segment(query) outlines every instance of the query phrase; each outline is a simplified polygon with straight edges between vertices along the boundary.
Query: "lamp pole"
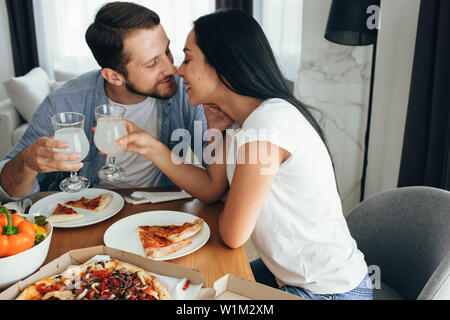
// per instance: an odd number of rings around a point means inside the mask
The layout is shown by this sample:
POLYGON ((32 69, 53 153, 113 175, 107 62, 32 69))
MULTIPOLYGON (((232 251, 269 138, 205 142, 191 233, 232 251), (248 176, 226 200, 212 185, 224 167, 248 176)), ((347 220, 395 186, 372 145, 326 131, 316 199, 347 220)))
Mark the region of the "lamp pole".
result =
POLYGON ((329 17, 325 34, 325 38, 329 41, 343 45, 352 46, 360 46, 373 45, 371 73, 367 123, 365 135, 365 144, 363 164, 363 170, 361 178, 360 201, 364 200, 368 161, 368 152, 372 112, 374 84, 377 45, 377 37, 378 35, 377 28, 369 28, 368 23, 368 13, 373 6, 380 6, 380 0, 333 0, 331 4, 329 17))
POLYGON ((374 87, 375 71, 376 59, 377 41, 376 39, 373 45, 372 62, 371 73, 370 86, 369 99, 368 110, 367 123, 365 137, 365 147, 364 151, 363 170, 361 182, 360 201, 361 203, 364 199, 365 193, 365 187, 367 171, 368 159, 369 139, 370 135, 371 123, 372 114, 373 96, 374 87))

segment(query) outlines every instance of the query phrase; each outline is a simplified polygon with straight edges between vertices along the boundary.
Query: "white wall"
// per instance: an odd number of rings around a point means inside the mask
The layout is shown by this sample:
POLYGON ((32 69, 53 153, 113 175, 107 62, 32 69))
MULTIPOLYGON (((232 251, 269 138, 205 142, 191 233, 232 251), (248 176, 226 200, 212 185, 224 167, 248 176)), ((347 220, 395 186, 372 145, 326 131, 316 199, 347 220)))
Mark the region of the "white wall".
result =
POLYGON ((366 185, 366 198, 381 191, 397 187, 402 150, 405 125, 409 96, 418 20, 420 5, 420 0, 397 0, 393 1, 381 1, 381 28, 379 32, 375 78, 372 120, 372 126, 370 136, 366 185))
MULTIPOLYGON (((324 36, 331 0, 305 0, 303 13, 303 41, 301 69, 299 78, 296 82, 296 92, 302 101, 319 109, 322 113, 322 123, 335 162, 337 178, 345 215, 359 202, 369 92, 372 52, 372 46, 364 47, 341 46, 325 40, 324 36)), ((387 189, 396 188, 399 173, 414 56, 420 0, 381 1, 381 26, 378 37, 371 130, 370 135, 365 198, 387 189)))
POLYGON ((0 1, 0 57, 2 57, 0 63, 0 100, 1 100, 7 97, 3 86, 3 82, 9 78, 14 76, 14 70, 11 45, 10 37, 9 24, 6 5, 6 1, 0 1))
POLYGON ((346 214, 359 203, 364 151, 364 143, 369 96, 372 53, 372 46, 345 46, 333 43, 324 38, 327 23, 331 4, 331 0, 305 0, 303 10, 303 35, 301 65, 299 77, 296 83, 296 93, 304 103, 318 109, 321 113, 317 118, 325 132, 334 162, 336 171, 336 175, 344 212, 346 214))

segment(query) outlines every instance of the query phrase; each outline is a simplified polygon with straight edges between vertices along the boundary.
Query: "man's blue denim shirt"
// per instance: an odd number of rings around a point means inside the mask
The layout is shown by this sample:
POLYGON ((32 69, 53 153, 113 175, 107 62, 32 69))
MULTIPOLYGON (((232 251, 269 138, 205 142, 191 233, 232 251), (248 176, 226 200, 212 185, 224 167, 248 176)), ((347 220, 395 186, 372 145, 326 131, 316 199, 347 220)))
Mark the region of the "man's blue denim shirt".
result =
MULTIPOLYGON (((92 186, 99 182, 98 171, 105 163, 106 155, 101 155, 93 142, 94 132, 90 129, 96 125, 94 107, 108 103, 104 88, 104 79, 99 70, 86 73, 75 79, 69 81, 46 97, 34 113, 26 131, 19 141, 0 163, 0 174, 7 162, 14 158, 27 147, 43 136, 49 137, 54 135, 54 130, 50 119, 55 113, 71 111, 81 113, 86 116, 84 129, 91 146, 87 157, 83 161, 84 167, 79 171, 79 175, 86 177, 90 180, 92 186)), ((160 109, 158 123, 160 130, 160 141, 171 149, 180 142, 171 140, 172 132, 177 129, 184 129, 191 134, 191 147, 198 159, 202 159, 201 154, 204 145, 203 136, 207 128, 207 124, 202 106, 190 106, 183 81, 175 75, 178 90, 175 96, 169 99, 156 99, 156 106, 160 109)), ((59 191, 59 182, 69 176, 69 172, 56 172, 46 174, 40 173, 35 180, 32 190, 25 198, 42 191, 52 190, 59 191)), ((174 185, 164 174, 160 173, 160 177, 155 186, 170 186, 174 185)), ((0 196, 9 200, 19 200, 19 198, 11 197, 0 184, 0 196)))

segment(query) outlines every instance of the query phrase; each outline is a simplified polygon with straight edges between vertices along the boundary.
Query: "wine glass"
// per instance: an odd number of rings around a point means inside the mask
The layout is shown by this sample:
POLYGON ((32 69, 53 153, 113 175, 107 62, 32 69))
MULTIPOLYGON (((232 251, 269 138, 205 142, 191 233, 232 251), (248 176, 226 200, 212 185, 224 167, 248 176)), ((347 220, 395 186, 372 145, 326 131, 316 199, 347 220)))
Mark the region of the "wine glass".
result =
MULTIPOLYGON (((85 133, 84 128, 85 117, 83 114, 74 112, 63 112, 52 116, 51 120, 55 131, 54 138, 56 140, 64 141, 68 143, 69 147, 65 149, 61 149, 53 148, 53 151, 70 154, 77 153, 81 155, 81 159, 74 161, 66 161, 66 163, 76 163, 82 161, 88 154, 90 147, 89 142, 85 133)), ((87 178, 79 176, 76 171, 70 173, 70 177, 65 179, 60 182, 59 186, 62 191, 69 192, 79 192, 89 187, 90 182, 87 178)))
POLYGON ((122 137, 128 135, 124 122, 125 108, 117 105, 102 105, 95 108, 95 114, 97 122, 94 138, 95 144, 99 150, 107 155, 106 164, 98 171, 99 178, 108 181, 120 181, 124 174, 124 169, 115 166, 115 160, 117 155, 125 149, 125 146, 120 146, 115 142, 122 137))

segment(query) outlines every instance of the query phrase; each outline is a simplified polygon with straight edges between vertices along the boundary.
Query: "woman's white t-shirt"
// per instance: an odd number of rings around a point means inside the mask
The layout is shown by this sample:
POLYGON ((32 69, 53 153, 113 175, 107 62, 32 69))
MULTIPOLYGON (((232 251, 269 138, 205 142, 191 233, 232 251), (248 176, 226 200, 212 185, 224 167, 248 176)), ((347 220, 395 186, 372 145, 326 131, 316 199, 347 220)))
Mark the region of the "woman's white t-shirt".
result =
POLYGON ((235 159, 227 162, 227 176, 231 186, 235 167, 237 150, 246 143, 257 140, 270 142, 286 150, 291 154, 287 160, 281 164, 269 193, 264 203, 251 237, 256 248, 264 263, 275 276, 280 286, 286 285, 299 286, 318 294, 327 294, 348 292, 358 286, 369 270, 363 256, 350 234, 343 214, 331 160, 327 150, 319 135, 296 107, 282 99, 271 99, 264 101, 245 121, 241 129, 234 132, 233 139, 236 150, 228 153, 235 159))

